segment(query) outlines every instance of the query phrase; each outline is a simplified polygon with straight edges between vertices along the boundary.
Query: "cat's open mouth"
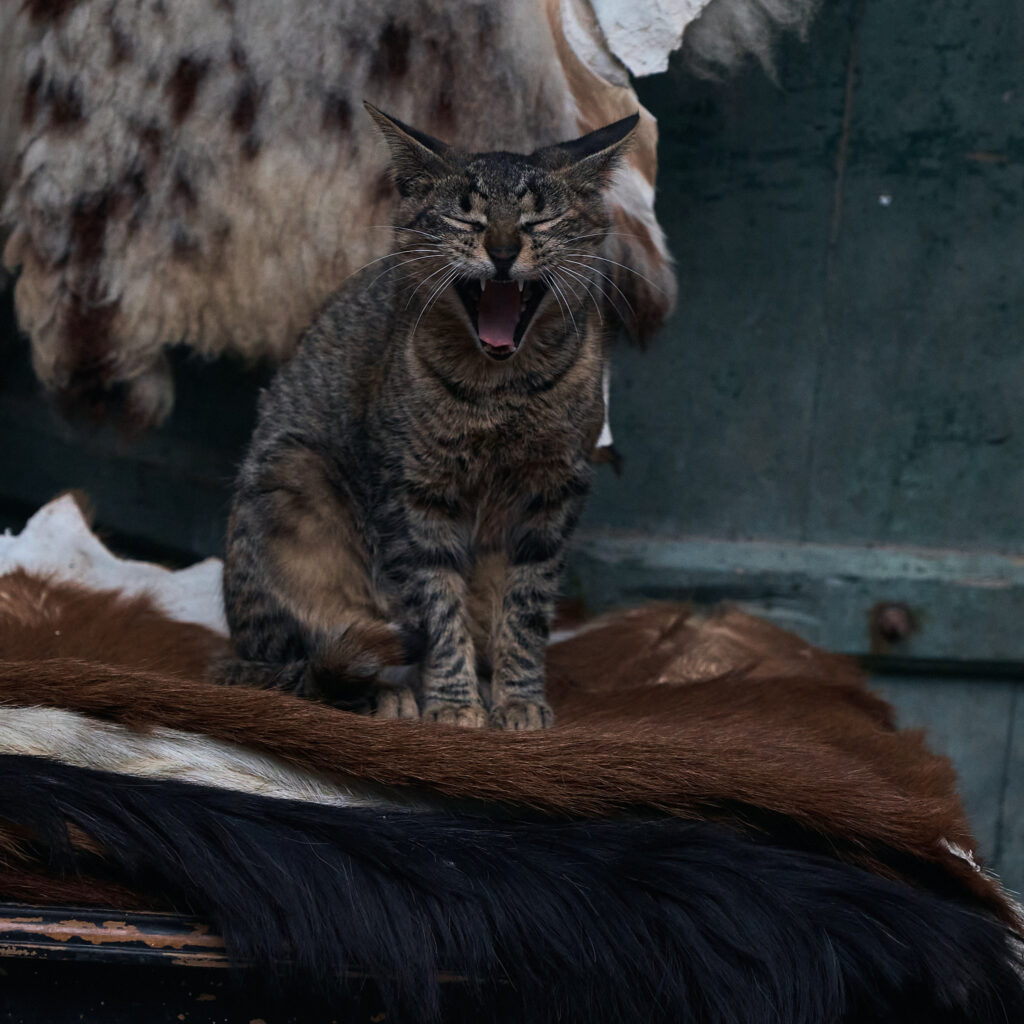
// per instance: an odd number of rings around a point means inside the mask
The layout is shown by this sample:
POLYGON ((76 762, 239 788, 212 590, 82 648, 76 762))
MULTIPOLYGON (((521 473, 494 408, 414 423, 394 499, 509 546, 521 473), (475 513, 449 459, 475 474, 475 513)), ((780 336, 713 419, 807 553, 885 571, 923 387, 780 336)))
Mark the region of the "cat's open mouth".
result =
POLYGON ((492 359, 501 360, 509 358, 516 352, 529 325, 548 289, 544 283, 538 280, 500 282, 493 280, 464 279, 456 282, 454 286, 476 332, 482 351, 492 359))

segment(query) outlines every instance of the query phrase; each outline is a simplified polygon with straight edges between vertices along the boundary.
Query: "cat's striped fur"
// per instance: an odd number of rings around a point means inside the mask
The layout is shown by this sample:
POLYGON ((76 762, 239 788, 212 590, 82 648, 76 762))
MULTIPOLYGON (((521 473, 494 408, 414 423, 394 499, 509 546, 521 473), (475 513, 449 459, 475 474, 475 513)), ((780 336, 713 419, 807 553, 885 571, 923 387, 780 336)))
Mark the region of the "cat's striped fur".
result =
POLYGON ((601 249, 610 227, 604 191, 637 119, 636 115, 581 138, 525 156, 507 153, 463 154, 370 108, 390 147, 401 208, 395 255, 358 273, 340 289, 262 400, 259 423, 240 475, 230 524, 225 579, 226 606, 239 661, 223 669, 228 680, 280 686, 342 704, 368 703, 383 717, 419 717, 450 724, 528 729, 551 724, 544 693, 544 649, 567 540, 577 521, 591 478, 589 458, 603 421, 604 309, 616 299, 601 249), (417 663, 419 679, 388 677, 387 667, 417 663))

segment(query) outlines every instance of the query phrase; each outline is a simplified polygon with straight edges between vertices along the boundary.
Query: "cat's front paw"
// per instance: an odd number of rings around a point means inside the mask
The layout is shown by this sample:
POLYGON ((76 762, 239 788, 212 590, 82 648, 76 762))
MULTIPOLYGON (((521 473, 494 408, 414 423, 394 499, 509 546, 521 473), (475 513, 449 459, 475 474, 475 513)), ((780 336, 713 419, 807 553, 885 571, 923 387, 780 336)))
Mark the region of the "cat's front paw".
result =
POLYGON ((542 699, 509 699, 491 708, 489 718, 490 726, 507 731, 527 731, 547 728, 554 724, 554 716, 547 702, 542 699))
POLYGON ((428 700, 423 707, 422 720, 441 724, 472 728, 481 728, 487 725, 487 714, 481 703, 459 704, 436 700, 428 700))
POLYGON ((374 717, 396 720, 402 719, 407 720, 420 718, 420 711, 414 692, 409 687, 399 686, 381 686, 378 690, 375 697, 374 717))

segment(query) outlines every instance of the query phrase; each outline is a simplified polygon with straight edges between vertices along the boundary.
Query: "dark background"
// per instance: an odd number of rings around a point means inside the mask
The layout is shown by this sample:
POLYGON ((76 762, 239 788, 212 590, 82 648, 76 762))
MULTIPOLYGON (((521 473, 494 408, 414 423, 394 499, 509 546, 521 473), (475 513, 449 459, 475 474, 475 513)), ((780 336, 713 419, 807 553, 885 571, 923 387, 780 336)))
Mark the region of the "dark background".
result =
MULTIPOLYGON (((755 65, 725 84, 700 81, 679 68, 636 83, 641 99, 662 125, 658 210, 678 262, 680 308, 649 353, 620 350, 615 361, 611 423, 626 466, 619 479, 604 466, 577 545, 568 586, 594 608, 658 598, 736 601, 826 646, 865 656, 906 723, 923 724, 957 762, 972 819, 989 859, 1011 887, 1024 888, 1024 603, 1024 344, 1020 248, 1024 235, 1024 7, 1002 0, 828 0, 806 43, 790 38, 779 47, 776 84, 755 65), (878 628, 878 605, 896 605, 912 629, 904 639, 886 638, 878 628)), ((0 318, 0 525, 18 529, 35 508, 68 486, 85 489, 96 507, 99 530, 116 551, 179 565, 221 551, 231 480, 254 418, 256 393, 271 371, 177 354, 178 404, 170 423, 141 441, 61 419, 39 392, 6 294, 0 318)))

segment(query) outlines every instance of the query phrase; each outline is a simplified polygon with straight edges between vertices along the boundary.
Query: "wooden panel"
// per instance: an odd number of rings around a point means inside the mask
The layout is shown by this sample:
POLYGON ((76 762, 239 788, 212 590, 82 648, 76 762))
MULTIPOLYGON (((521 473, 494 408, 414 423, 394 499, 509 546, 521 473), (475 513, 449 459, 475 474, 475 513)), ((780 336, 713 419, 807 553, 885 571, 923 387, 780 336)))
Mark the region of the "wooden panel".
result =
POLYGON ((137 964, 164 962, 178 966, 210 968, 229 966, 222 939, 205 923, 166 913, 135 913, 79 908, 34 907, 15 904, 0 904, 0 958, 48 959, 137 964))

